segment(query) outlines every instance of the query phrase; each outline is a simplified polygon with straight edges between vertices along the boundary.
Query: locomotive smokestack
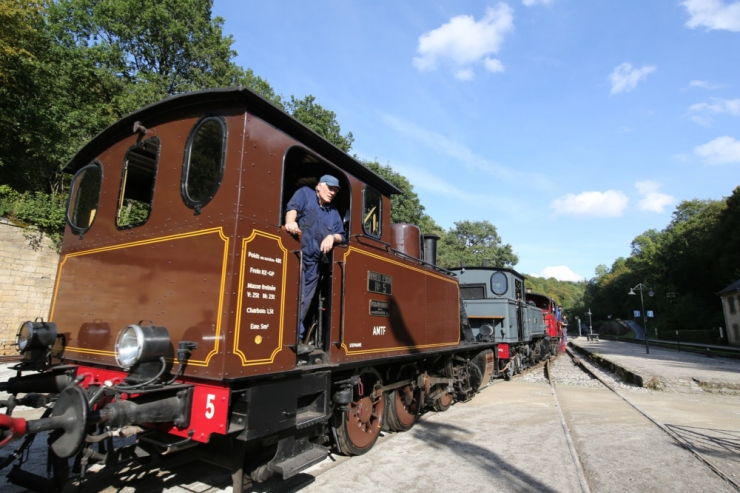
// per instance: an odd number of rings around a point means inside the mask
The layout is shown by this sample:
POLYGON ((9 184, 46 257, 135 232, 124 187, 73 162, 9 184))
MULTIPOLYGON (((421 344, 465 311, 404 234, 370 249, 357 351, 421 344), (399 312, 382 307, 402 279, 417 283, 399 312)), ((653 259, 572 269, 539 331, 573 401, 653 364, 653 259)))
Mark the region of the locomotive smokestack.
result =
POLYGON ((441 238, 434 234, 423 234, 424 240, 424 261, 428 263, 437 266, 437 241, 441 238))

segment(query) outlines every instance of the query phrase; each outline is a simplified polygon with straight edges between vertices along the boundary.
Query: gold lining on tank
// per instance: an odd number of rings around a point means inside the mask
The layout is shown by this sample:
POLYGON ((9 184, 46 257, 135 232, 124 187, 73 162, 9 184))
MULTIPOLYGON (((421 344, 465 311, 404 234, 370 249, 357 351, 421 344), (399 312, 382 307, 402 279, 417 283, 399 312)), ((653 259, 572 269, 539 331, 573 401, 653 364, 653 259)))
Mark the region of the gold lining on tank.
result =
MULTIPOLYGON (((429 270, 408 265, 398 261, 375 254, 350 246, 344 255, 344 260, 346 266, 347 264, 347 259, 351 252, 355 252, 364 255, 417 272, 421 273, 427 276, 442 280, 454 284, 459 297, 459 290, 458 283, 454 280, 436 273, 429 270)), ((356 355, 378 353, 411 349, 417 349, 432 348, 458 345, 460 341, 460 334, 458 330, 457 339, 453 341, 433 344, 391 347, 363 350, 355 351, 351 351, 343 339, 341 342, 341 347, 344 351, 346 355, 356 355)), ((340 322, 344 325, 345 321, 344 319, 340 322)), ((458 306, 458 320, 460 316, 458 306)))
MULTIPOLYGON (((282 350, 284 318, 285 295, 288 257, 288 251, 283 245, 280 236, 256 230, 253 230, 252 234, 247 238, 242 238, 241 260, 235 325, 233 353, 240 357, 242 366, 248 366, 261 365, 273 363, 276 356, 282 350), (283 252, 281 278, 280 302, 278 312, 279 325, 278 330, 278 340, 276 348, 274 349, 269 358, 250 360, 239 347, 242 316, 242 308, 245 277, 245 272, 248 255, 248 244, 254 240, 258 236, 276 241, 277 245, 283 252)), ((263 337, 259 335, 255 337, 254 342, 259 346, 263 341, 263 337)))
MULTIPOLYGON (((218 313, 216 323, 216 330, 214 338, 214 347, 203 360, 188 359, 188 365, 195 366, 208 366, 210 360, 214 355, 218 354, 221 329, 225 285, 227 274, 227 268, 229 245, 229 238, 224 235, 222 226, 208 229, 185 233, 154 238, 128 243, 70 253, 63 256, 60 262, 56 278, 49 320, 53 322, 57 295, 63 267, 68 258, 127 248, 204 235, 217 233, 224 242, 223 259, 220 286, 218 313)), ((70 352, 114 357, 115 353, 111 351, 98 350, 68 346, 64 350, 70 352)))

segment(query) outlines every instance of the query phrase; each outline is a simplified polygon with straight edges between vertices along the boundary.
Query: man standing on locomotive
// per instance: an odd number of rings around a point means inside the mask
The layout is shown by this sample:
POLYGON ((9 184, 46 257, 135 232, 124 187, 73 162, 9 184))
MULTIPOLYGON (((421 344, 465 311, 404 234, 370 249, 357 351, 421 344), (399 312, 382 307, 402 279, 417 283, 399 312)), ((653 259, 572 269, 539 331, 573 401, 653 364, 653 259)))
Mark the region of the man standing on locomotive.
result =
POLYGON ((299 344, 296 350, 297 354, 304 354, 313 351, 313 346, 304 342, 305 330, 304 322, 315 293, 319 278, 319 262, 321 254, 330 252, 335 244, 344 242, 346 238, 343 223, 336 207, 330 203, 340 191, 339 179, 330 175, 323 175, 314 190, 305 186, 296 191, 286 206, 285 230, 291 234, 301 237, 303 264, 303 276, 301 318, 299 337, 299 344))

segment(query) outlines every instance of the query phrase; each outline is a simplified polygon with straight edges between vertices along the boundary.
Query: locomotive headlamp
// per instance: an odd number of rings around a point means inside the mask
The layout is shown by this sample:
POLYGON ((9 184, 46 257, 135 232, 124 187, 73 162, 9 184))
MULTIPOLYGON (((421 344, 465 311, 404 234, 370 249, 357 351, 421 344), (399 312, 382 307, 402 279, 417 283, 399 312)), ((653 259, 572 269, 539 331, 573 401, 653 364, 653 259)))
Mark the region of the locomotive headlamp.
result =
POLYGON ((56 324, 52 322, 27 321, 22 323, 17 332, 16 341, 18 347, 18 351, 22 354, 35 349, 44 349, 54 345, 57 335, 57 331, 56 324))
POLYGON ((146 325, 132 324, 126 326, 119 332, 115 346, 115 357, 118 365, 125 369, 128 369, 142 363, 155 361, 161 357, 165 356, 170 346, 170 340, 168 332, 165 327, 159 327, 152 325, 146 325))

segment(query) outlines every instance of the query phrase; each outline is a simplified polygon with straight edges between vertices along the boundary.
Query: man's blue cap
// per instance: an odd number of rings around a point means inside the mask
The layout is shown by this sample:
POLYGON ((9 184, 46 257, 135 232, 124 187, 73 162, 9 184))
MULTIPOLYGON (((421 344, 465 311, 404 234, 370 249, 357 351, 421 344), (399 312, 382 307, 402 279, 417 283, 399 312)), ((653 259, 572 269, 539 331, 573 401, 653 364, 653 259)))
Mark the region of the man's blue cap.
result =
POLYGON ((324 175, 320 178, 319 183, 325 183, 329 186, 332 187, 336 187, 341 189, 338 179, 336 177, 326 174, 328 175, 324 175))

